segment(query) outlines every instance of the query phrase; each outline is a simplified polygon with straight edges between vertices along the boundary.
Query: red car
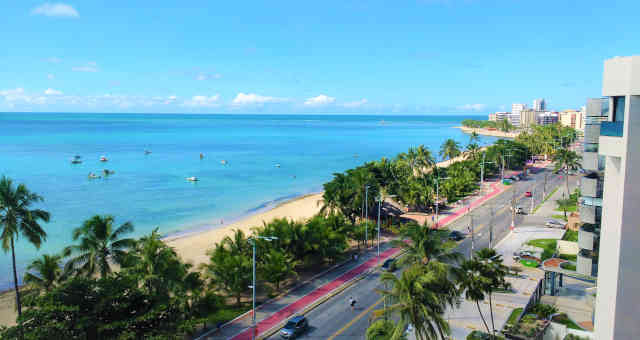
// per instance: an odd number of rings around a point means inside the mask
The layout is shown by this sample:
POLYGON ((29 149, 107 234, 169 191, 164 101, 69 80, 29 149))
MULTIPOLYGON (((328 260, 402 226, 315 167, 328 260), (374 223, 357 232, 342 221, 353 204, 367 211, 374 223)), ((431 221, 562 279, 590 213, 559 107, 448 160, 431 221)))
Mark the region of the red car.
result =
POLYGON ((532 197, 532 192, 528 191, 526 192, 525 193, 525 197, 532 197))

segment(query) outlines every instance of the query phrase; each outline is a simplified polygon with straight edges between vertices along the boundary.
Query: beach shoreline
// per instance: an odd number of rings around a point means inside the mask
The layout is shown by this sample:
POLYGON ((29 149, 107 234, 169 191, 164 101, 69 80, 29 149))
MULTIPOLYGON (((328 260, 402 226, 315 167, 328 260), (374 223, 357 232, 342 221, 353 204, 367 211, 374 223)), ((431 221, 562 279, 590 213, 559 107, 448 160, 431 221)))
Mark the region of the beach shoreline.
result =
POLYGON ((519 134, 519 132, 505 132, 497 130, 490 130, 482 128, 472 128, 461 126, 453 127, 459 129, 466 133, 471 134, 469 133, 475 132, 479 135, 489 136, 503 138, 508 138, 512 139, 517 137, 519 134))

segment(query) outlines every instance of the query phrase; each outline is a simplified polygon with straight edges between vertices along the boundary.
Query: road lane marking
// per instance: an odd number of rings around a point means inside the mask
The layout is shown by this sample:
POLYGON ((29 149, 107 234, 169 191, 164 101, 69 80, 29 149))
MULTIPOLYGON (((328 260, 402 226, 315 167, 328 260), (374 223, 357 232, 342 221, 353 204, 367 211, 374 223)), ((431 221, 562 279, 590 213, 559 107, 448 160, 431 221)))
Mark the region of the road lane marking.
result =
POLYGON ((333 340, 334 339, 349 328, 357 321, 359 320, 367 314, 384 300, 384 298, 380 298, 379 300, 362 312, 335 333, 327 339, 329 340, 333 340))

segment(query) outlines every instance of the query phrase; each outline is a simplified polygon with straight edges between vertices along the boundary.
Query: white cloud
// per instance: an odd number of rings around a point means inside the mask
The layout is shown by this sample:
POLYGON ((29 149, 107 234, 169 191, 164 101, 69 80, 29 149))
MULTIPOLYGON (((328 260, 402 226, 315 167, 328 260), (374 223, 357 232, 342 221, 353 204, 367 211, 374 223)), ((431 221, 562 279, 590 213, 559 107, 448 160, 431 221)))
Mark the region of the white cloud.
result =
POLYGON ((61 59, 56 57, 51 57, 46 60, 51 63, 56 63, 56 64, 61 62, 61 59))
POLYGON ((322 106, 334 103, 335 102, 335 98, 322 94, 315 97, 308 98, 304 103, 304 105, 311 106, 322 106))
POLYGON ((64 17, 71 18, 78 17, 79 15, 78 11, 73 7, 67 4, 61 3, 51 3, 47 2, 33 9, 31 12, 32 15, 42 15, 52 17, 64 17))
POLYGON ((354 108, 359 107, 366 104, 368 101, 367 99, 363 98, 363 99, 356 101, 344 103, 343 106, 347 108, 354 108))
POLYGON ((50 88, 49 88, 43 92, 45 93, 43 94, 48 95, 61 95, 64 93, 61 91, 50 88))
MULTIPOLYGON (((220 96, 217 94, 209 97, 200 95, 193 96, 190 100, 184 101, 183 105, 181 106, 194 107, 212 107, 219 106, 218 101, 220 96)), ((176 96, 172 96, 170 97, 174 97, 176 96)))
POLYGON ((47 77, 49 80, 53 80, 55 77, 55 75, 53 74, 48 74, 47 77))
POLYGON ((170 95, 172 96, 169 96, 164 100, 164 104, 169 104, 173 103, 177 100, 177 96, 173 95, 170 95))
POLYGON ((96 72, 98 71, 97 64, 94 62, 89 62, 85 65, 73 67, 72 66, 72 71, 79 72, 96 72))
POLYGON ((31 97, 26 94, 23 88, 15 88, 17 89, 0 90, 0 96, 5 98, 3 99, 8 102, 21 101, 29 102, 31 101, 31 97))
POLYGON ((469 111, 481 111, 486 109, 488 105, 484 104, 464 104, 466 105, 456 107, 460 110, 469 111))
POLYGON ((275 103, 287 101, 287 98, 281 98, 269 96, 264 96, 256 94, 250 93, 244 94, 246 93, 238 93, 236 97, 233 99, 232 104, 235 105, 259 105, 267 103, 275 103))

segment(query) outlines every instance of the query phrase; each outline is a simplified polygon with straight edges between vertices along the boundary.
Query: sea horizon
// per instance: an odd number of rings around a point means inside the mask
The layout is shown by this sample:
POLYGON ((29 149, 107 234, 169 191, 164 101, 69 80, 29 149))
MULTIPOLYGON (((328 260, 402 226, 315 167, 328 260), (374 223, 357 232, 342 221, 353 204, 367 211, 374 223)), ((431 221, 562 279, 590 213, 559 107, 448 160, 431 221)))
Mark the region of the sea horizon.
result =
MULTIPOLYGON (((310 193, 322 191, 322 184, 330 180, 333 174, 384 157, 390 158, 412 146, 423 144, 429 147, 436 158, 441 143, 447 138, 453 138, 465 146, 469 136, 455 128, 463 120, 477 115, 443 114, 418 115, 304 114, 242 114, 88 113, 0 113, 0 146, 0 174, 9 176, 17 183, 25 183, 30 190, 43 196, 45 200, 40 206, 52 214, 51 222, 43 224, 49 236, 39 251, 23 240, 17 241, 17 260, 20 274, 35 256, 57 252, 71 243, 71 231, 94 214, 113 214, 117 225, 131 220, 136 229, 131 237, 140 237, 158 227, 163 236, 172 238, 220 227, 272 208, 282 203, 310 193), (101 175, 101 169, 111 169, 116 173, 105 178, 87 179, 88 171, 101 175), (82 156, 82 164, 69 164, 75 154, 82 156), (199 181, 192 183, 185 179, 191 176, 199 177, 199 181), (98 162, 102 155, 108 158, 108 162, 98 162)), ((0 278, 0 290, 11 288, 12 279, 8 276, 0 278)), ((10 257, 8 253, 0 259, 0 266, 10 269, 10 257)), ((489 137, 481 137, 483 145, 497 139, 489 137)))

